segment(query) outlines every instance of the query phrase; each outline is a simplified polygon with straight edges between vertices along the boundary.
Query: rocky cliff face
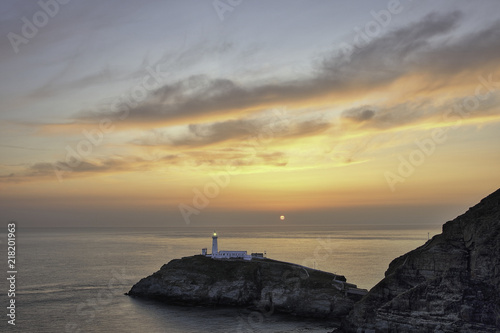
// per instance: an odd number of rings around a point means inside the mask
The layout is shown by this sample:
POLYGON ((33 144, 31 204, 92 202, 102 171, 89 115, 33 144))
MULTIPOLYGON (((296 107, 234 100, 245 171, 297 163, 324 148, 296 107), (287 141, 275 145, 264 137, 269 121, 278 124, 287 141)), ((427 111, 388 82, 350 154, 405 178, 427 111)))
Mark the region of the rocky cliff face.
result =
POLYGON ((250 261, 240 260, 216 260, 202 256, 193 256, 171 261, 154 274, 143 279, 133 286, 128 294, 132 296, 146 297, 160 300, 170 304, 189 305, 200 305, 247 306, 256 307, 267 313, 275 311, 301 316, 324 318, 337 318, 346 315, 361 296, 346 293, 346 281, 344 277, 287 263, 266 259, 254 259, 250 261))
POLYGON ((462 215, 444 225, 442 234, 435 236, 424 245, 394 260, 390 265, 383 278, 355 307, 343 324, 345 332, 500 332, 500 191, 499 189, 462 215))

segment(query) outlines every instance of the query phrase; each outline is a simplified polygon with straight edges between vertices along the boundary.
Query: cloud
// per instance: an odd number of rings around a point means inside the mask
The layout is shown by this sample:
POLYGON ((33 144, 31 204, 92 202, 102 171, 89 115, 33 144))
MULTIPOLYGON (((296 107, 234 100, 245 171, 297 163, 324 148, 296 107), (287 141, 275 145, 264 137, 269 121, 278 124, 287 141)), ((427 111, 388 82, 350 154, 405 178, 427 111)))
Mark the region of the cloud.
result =
POLYGON ((434 119, 441 109, 433 106, 431 100, 425 99, 414 102, 410 101, 388 106, 364 106, 343 111, 341 115, 341 122, 343 131, 348 131, 372 129, 380 131, 391 129, 396 129, 402 126, 427 121, 434 119))
POLYGON ((75 79, 71 81, 64 81, 64 77, 70 65, 69 65, 40 87, 31 92, 27 97, 36 99, 49 98, 53 97, 57 94, 67 93, 68 90, 84 89, 90 86, 94 86, 109 83, 112 77, 116 77, 119 73, 109 68, 104 68, 94 73, 88 74, 80 78, 75 79))
POLYGON ((261 122, 257 120, 242 120, 231 120, 223 122, 219 122, 208 124, 192 124, 188 125, 188 133, 177 137, 171 137, 164 141, 159 143, 161 144, 175 146, 203 146, 230 140, 241 140, 246 138, 259 131, 258 126, 261 122))
POLYGON ((244 147, 250 145, 255 141, 265 141, 266 143, 274 140, 279 141, 304 137, 319 134, 331 128, 334 124, 328 121, 321 119, 308 119, 310 120, 298 119, 292 121, 284 114, 278 116, 274 115, 270 116, 268 115, 255 118, 231 120, 219 122, 199 124, 191 124, 186 127, 186 131, 181 134, 171 134, 168 130, 152 130, 147 136, 131 141, 136 145, 148 146, 183 147, 197 147, 213 145, 229 141, 237 141, 236 145, 244 147))
POLYGON ((287 158, 286 153, 277 151, 270 152, 244 148, 229 148, 216 150, 196 150, 174 154, 162 154, 154 158, 148 158, 133 156, 115 156, 107 158, 81 161, 75 166, 69 166, 65 161, 58 161, 54 163, 43 162, 25 166, 21 170, 0 176, 0 183, 18 183, 34 181, 54 181, 87 177, 94 177, 109 174, 137 172, 154 172, 159 168, 163 170, 170 167, 181 168, 185 171, 189 169, 208 170, 225 170, 230 166, 244 172, 246 167, 259 166, 267 166, 282 167, 287 165, 287 158))
MULTIPOLYGON (((98 111, 83 111, 71 118, 72 123, 45 127, 55 129, 97 122, 107 118, 114 120, 119 132, 121 123, 124 127, 150 130, 145 136, 132 140, 132 144, 148 147, 157 147, 163 152, 173 152, 177 157, 170 157, 169 163, 185 167, 222 166, 232 159, 242 166, 259 164, 284 165, 283 158, 277 155, 266 156, 247 151, 252 137, 271 137, 276 143, 324 134, 333 127, 345 131, 367 131, 369 136, 374 133, 438 119, 446 108, 451 108, 453 99, 460 99, 469 86, 477 84, 477 74, 497 65, 500 58, 498 39, 500 32, 500 22, 496 22, 481 30, 468 35, 453 35, 461 25, 463 13, 454 12, 445 14, 431 14, 402 28, 392 30, 356 49, 350 55, 334 52, 322 59, 310 75, 286 80, 272 80, 250 81, 237 78, 212 77, 204 74, 191 75, 181 79, 171 80, 149 93, 141 103, 122 102, 112 105, 105 105, 98 111), (326 105, 341 106, 347 102, 356 103, 372 92, 387 95, 385 100, 342 111, 338 124, 321 114, 326 105), (273 124, 266 111, 278 105, 287 105, 289 110, 277 124, 273 124), (426 95, 437 87, 452 92, 439 100, 425 99, 426 95), (395 85, 407 84, 409 100, 393 95, 391 89, 395 85), (302 117, 298 111, 306 108, 311 112, 302 117), (168 126, 182 124, 182 130, 168 126), (412 80, 416 75, 419 81, 412 86, 412 80), (424 90, 423 97, 415 97, 424 90)), ((106 173, 112 169, 132 171, 136 168, 146 167, 147 160, 123 160, 89 162, 74 170, 74 174, 93 174, 106 173)), ((103 78, 94 73, 74 82, 71 87, 81 87, 98 82, 103 78)), ((198 59, 199 53, 191 49, 174 59, 192 64, 198 59)), ((27 177, 40 177, 45 172, 41 165, 22 174, 27 177)), ((496 112, 496 103, 489 99, 470 115, 476 116, 483 108, 490 107, 496 112)), ((223 44, 212 51, 219 52, 232 48, 232 44, 223 44)), ((342 139, 340 135, 326 140, 342 139)), ((170 54, 163 59, 173 59, 170 54)))
MULTIPOLYGON (((476 89, 471 89, 470 94, 459 98, 447 98, 439 102, 429 98, 412 101, 386 106, 376 106, 377 112, 374 106, 365 106, 346 110, 341 113, 341 129, 347 132, 356 130, 361 131, 379 131, 392 130, 396 131, 419 125, 436 126, 449 126, 450 118, 457 122, 460 118, 460 124, 465 125, 468 123, 474 124, 478 121, 487 120, 495 121, 500 115, 498 108, 498 104, 500 100, 500 91, 490 93, 479 98, 475 96, 476 89)), ((482 92, 488 91, 478 80, 476 87, 480 86, 482 92)))
POLYGON ((440 45, 432 44, 432 39, 445 35, 457 26, 462 15, 458 12, 449 13, 441 15, 433 13, 428 15, 418 22, 412 23, 405 27, 392 31, 357 48, 350 54, 346 55, 345 52, 336 53, 323 61, 322 65, 325 75, 337 78, 341 78, 345 81, 352 81, 369 85, 374 85, 394 80, 404 74, 417 69, 426 69, 421 67, 420 59, 424 51, 436 54, 441 52, 440 45))
POLYGON ((355 122, 363 122, 372 119, 375 115, 375 111, 368 109, 365 107, 362 108, 359 108, 355 109, 347 110, 342 113, 341 117, 348 120, 355 122))
POLYGON ((22 170, 16 173, 12 173, 8 175, 0 175, 0 182, 21 182, 33 180, 58 180, 58 173, 66 178, 72 178, 110 173, 123 172, 141 171, 149 169, 148 161, 144 159, 133 157, 112 157, 110 158, 91 161, 80 161, 78 164, 71 167, 63 161, 59 161, 55 163, 40 162, 27 166, 22 170))
POLYGON ((500 21, 498 21, 486 29, 470 34, 455 43, 446 43, 439 48, 438 52, 432 51, 424 52, 423 61, 425 67, 431 72, 436 73, 451 74, 463 71, 481 68, 493 69, 498 66, 498 61, 500 57, 500 43, 497 42, 500 40, 500 21))
POLYGON ((288 163, 288 159, 285 153, 281 152, 274 152, 270 153, 261 153, 257 154, 257 157, 261 159, 268 165, 281 166, 286 166, 288 163))
MULTIPOLYGON (((76 120, 85 121, 96 121, 106 117, 118 117, 126 112, 126 117, 123 121, 132 126, 141 127, 155 125, 159 126, 189 121, 196 122, 205 122, 208 118, 223 115, 251 114, 278 104, 302 105, 320 97, 333 96, 343 97, 350 94, 357 97, 373 89, 381 87, 413 73, 424 73, 434 80, 443 76, 449 77, 465 70, 475 70, 483 66, 495 64, 500 60, 500 46, 497 42, 500 31, 500 23, 496 23, 479 32, 452 40, 449 36, 459 25, 462 15, 458 12, 444 14, 430 14, 419 21, 384 35, 357 49, 347 58, 342 54, 336 53, 324 59, 312 77, 304 77, 286 81, 268 82, 241 82, 226 78, 211 78, 205 75, 195 75, 163 86, 151 93, 145 101, 137 106, 129 108, 122 105, 126 110, 107 109, 97 113, 80 114, 76 120)), ((198 135, 204 136, 199 131, 205 127, 193 127, 193 143, 198 135)), ((214 141, 223 140, 225 134, 221 134, 219 138, 211 137, 214 141)), ((365 117, 371 114, 366 112, 365 117)))

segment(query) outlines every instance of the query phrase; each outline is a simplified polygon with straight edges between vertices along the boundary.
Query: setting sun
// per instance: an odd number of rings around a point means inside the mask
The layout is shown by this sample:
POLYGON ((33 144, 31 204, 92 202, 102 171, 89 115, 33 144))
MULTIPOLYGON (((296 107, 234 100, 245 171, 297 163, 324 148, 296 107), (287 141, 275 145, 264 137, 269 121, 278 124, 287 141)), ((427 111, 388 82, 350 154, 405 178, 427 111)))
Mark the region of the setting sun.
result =
MULTIPOLYGON (((170 12, 172 20, 158 20, 153 32, 148 24, 118 20, 106 30, 113 42, 81 49, 79 38, 87 39, 86 32, 77 29, 67 44, 42 32, 27 46, 27 37, 9 37, 12 48, 2 48, 2 78, 10 78, 0 93, 2 102, 0 184, 0 217, 21 219, 28 226, 136 226, 196 226, 213 228, 218 225, 289 224, 379 224, 411 222, 394 214, 398 210, 434 222, 455 206, 468 205, 494 189, 499 180, 500 72, 495 10, 473 6, 476 14, 469 13, 469 6, 447 10, 439 5, 418 6, 408 0, 404 10, 387 27, 374 19, 366 22, 366 13, 388 13, 384 6, 377 9, 373 1, 349 2, 350 24, 329 0, 313 6, 296 0, 297 7, 285 5, 291 23, 299 19, 315 23, 302 26, 264 19, 258 2, 219 14, 211 6, 169 2, 144 7, 144 17, 170 12), (463 50, 470 50, 456 61, 440 61, 463 50), (191 18, 172 26, 178 11, 191 18), (476 23, 476 16, 491 15, 491 19, 476 23), (293 219, 281 214, 274 218, 278 211, 293 212, 293 219), (147 31, 148 39, 136 38, 147 31), (199 30, 208 34, 199 40, 199 30), (120 34, 133 29, 137 34, 120 34), (135 52, 123 52, 132 45, 135 52)), ((65 22, 88 23, 75 7, 66 6, 67 20, 51 20, 54 31, 66 31, 65 22)), ((13 17, 34 17, 23 5, 12 5, 13 17)), ((18 20, 9 21, 8 31, 22 33, 17 23, 29 24, 18 20)), ((135 6, 120 5, 124 12, 136 13, 135 6)), ((41 10, 35 1, 34 14, 41 10)))
POLYGON ((500 1, 294 0, 119 1, 0 0, 0 151, 0 229, 5 277, 4 326, 26 332, 142 332, 199 333, 226 330, 263 332, 388 331, 499 332, 500 315, 500 220, 500 1))

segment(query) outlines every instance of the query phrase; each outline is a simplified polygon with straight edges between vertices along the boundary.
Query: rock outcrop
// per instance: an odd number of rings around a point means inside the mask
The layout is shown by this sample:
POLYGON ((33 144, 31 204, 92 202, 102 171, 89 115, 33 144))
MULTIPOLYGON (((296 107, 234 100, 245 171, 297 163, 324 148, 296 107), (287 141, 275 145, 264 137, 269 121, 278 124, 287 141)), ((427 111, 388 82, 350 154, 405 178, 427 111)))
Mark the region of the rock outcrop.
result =
POLYGON ((133 286, 127 295, 157 299, 170 304, 197 306, 230 306, 253 307, 264 313, 281 312, 299 316, 321 318, 337 318, 347 315, 356 301, 360 299, 359 290, 353 285, 346 283, 345 277, 288 263, 267 259, 254 259, 250 261, 234 259, 228 260, 217 260, 199 255, 174 260, 163 266, 155 273, 141 280, 133 286))
POLYGON ((500 191, 499 189, 462 215, 444 225, 442 234, 435 236, 424 245, 394 260, 385 273, 385 278, 374 287, 370 291, 354 308, 343 324, 343 330, 349 332, 500 332, 500 191))

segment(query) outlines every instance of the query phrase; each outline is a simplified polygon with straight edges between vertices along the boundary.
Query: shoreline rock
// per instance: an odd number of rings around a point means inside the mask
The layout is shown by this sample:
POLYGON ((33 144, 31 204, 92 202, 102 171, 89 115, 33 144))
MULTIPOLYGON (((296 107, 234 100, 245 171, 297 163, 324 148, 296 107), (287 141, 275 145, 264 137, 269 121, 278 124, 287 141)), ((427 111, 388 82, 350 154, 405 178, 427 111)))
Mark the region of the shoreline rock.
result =
POLYGON ((128 293, 129 296, 142 297, 159 300, 169 304, 191 306, 231 306, 255 308, 264 313, 270 314, 274 312, 285 313, 301 317, 338 319, 347 315, 361 295, 355 285, 347 283, 345 277, 289 263, 268 259, 254 259, 250 261, 236 259, 222 260, 197 255, 173 260, 162 266, 160 270, 136 283, 128 293))

